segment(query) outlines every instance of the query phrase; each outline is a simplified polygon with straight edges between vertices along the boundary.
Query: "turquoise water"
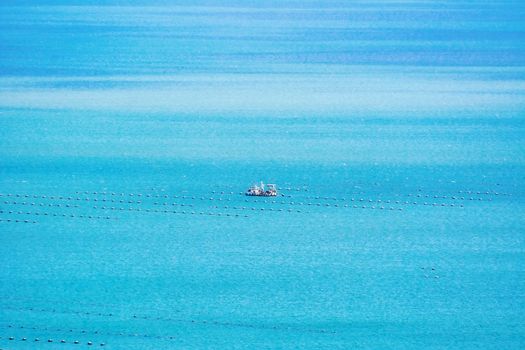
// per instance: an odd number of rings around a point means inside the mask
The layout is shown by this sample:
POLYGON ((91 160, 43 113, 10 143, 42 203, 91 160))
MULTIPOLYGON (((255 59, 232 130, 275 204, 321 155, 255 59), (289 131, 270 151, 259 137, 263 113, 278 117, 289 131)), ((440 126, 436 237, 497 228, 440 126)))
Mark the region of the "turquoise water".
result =
POLYGON ((449 349, 522 349, 525 343, 524 140, 525 124, 524 5, 509 1, 472 4, 465 2, 295 2, 120 2, 122 8, 109 1, 69 2, 57 1, 0 5, 0 349, 73 349, 91 347, 114 349, 449 349), (248 186, 261 180, 278 185, 282 196, 275 198, 251 198, 241 195, 248 186))

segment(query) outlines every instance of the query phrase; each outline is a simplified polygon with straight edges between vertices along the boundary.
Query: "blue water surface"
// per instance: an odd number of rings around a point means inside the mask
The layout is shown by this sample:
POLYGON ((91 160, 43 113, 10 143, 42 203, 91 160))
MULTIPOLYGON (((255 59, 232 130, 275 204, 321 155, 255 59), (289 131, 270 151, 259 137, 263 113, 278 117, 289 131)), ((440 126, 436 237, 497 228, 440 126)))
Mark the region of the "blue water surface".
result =
POLYGON ((112 349, 522 349, 525 345, 525 176, 525 6, 522 2, 408 1, 105 1, 27 0, 0 4, 0 349, 73 349, 94 347, 112 349), (245 188, 259 181, 278 184, 280 196, 274 198, 244 197, 245 188))

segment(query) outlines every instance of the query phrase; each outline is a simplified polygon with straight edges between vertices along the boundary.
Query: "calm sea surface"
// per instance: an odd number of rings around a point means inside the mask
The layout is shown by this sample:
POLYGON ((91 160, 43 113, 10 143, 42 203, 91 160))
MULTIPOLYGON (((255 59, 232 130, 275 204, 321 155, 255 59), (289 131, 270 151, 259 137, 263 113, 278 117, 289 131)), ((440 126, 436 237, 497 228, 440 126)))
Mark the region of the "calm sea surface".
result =
POLYGON ((0 349, 75 349, 92 347, 114 349, 518 349, 525 348, 525 7, 520 1, 477 2, 449 1, 172 1, 58 1, 2 3, 0 7, 0 349), (278 185, 281 195, 276 198, 244 197, 245 188, 260 180, 278 185))

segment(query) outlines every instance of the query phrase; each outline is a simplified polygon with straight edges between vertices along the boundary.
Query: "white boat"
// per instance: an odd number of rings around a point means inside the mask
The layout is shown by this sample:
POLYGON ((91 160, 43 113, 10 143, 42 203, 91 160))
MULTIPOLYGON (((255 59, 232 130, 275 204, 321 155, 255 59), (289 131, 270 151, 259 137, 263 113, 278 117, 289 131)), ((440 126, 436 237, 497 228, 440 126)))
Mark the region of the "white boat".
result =
POLYGON ((253 196, 272 197, 277 196, 278 192, 277 193, 277 188, 275 184, 268 184, 266 185, 262 182, 261 181, 260 186, 256 185, 251 186, 245 193, 245 195, 249 196, 253 196))

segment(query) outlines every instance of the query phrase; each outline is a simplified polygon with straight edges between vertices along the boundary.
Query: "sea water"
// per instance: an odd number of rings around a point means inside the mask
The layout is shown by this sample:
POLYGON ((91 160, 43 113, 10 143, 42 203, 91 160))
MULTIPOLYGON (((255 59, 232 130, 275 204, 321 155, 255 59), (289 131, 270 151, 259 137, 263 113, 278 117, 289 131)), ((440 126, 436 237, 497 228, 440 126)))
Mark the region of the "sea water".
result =
POLYGON ((126 2, 123 8, 104 0, 85 3, 52 2, 0 6, 0 349, 71 349, 103 346, 109 349, 521 349, 525 342, 524 141, 523 5, 518 2, 470 4, 459 2, 224 2, 126 2), (244 191, 259 180, 279 186, 278 197, 245 197, 244 191))

